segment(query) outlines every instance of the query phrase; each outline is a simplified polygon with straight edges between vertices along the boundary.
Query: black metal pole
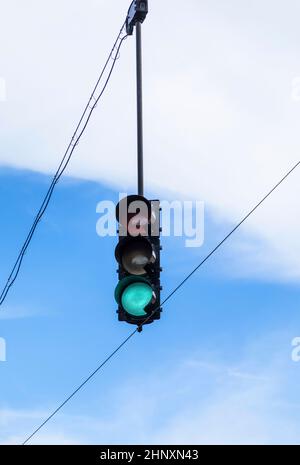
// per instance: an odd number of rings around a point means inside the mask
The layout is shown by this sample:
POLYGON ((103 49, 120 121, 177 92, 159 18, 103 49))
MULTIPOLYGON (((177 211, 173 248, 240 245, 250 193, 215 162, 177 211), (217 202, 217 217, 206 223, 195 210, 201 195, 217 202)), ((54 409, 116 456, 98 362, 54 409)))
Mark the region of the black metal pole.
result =
POLYGON ((141 23, 138 21, 136 25, 136 49, 137 71, 137 140, 138 152, 137 156, 138 186, 138 195, 144 195, 144 180, 143 157, 143 111, 142 88, 142 46, 141 27, 141 23))

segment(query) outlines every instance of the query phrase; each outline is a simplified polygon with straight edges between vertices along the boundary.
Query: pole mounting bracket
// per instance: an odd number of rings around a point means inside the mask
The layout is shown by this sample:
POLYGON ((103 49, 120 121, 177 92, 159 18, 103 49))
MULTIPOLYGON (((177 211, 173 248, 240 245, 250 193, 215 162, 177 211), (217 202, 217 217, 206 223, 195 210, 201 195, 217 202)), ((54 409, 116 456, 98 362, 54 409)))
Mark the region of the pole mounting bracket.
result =
POLYGON ((133 0, 133 1, 129 9, 128 14, 126 20, 126 31, 128 35, 132 35, 134 30, 134 28, 137 22, 143 23, 148 13, 148 0, 133 0))

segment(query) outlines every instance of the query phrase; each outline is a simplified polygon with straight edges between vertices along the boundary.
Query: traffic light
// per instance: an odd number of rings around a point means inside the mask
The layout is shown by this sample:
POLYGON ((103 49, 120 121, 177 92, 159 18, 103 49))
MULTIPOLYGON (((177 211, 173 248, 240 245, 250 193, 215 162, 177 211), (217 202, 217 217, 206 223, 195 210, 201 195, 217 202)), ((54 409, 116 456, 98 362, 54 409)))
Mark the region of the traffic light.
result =
POLYGON ((116 218, 119 225, 118 233, 119 239, 115 252, 115 256, 118 263, 118 272, 119 282, 115 290, 115 298, 118 304, 118 315, 119 321, 124 321, 131 324, 136 324, 141 328, 143 324, 148 324, 160 318, 160 294, 161 290, 160 281, 160 253, 161 249, 160 242, 160 206, 157 200, 150 201, 142 196, 132 195, 121 200, 116 208, 116 218))

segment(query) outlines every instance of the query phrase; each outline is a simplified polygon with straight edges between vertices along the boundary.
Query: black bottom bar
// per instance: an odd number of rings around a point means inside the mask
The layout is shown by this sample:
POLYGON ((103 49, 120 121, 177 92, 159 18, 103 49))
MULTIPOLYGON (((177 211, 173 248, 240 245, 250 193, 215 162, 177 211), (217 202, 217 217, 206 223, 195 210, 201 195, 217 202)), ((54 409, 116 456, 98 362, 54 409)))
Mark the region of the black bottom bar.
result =
MULTIPOLYGON (((66 463, 98 464, 105 463, 128 463, 132 464, 149 463, 151 460, 159 463, 165 462, 176 463, 212 463, 219 458, 220 453, 223 462, 227 455, 230 461, 237 456, 239 465, 246 455, 247 461, 256 458, 261 458, 261 446, 244 446, 240 447, 222 446, 130 446, 32 446, 2 446, 0 451, 2 458, 2 462, 6 464, 6 454, 9 459, 8 463, 14 463, 14 459, 19 460, 16 463, 28 463, 24 461, 29 458, 31 464, 44 462, 52 464, 60 463, 61 459, 66 458, 66 463), (204 458, 208 460, 203 462, 204 458)), ((283 449, 276 446, 262 446, 268 448, 265 452, 277 459, 287 459, 287 448, 283 449)))

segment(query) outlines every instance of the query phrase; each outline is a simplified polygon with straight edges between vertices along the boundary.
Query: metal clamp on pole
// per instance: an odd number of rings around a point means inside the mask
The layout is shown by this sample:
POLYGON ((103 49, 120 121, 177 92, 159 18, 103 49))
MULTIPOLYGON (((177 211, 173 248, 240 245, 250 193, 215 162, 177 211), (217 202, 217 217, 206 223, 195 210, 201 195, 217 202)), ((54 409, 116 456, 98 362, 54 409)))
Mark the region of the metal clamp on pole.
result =
POLYGON ((134 28, 137 23, 137 22, 142 23, 143 23, 148 13, 148 0, 134 0, 131 5, 129 9, 126 21, 126 30, 128 35, 133 35, 134 28))

